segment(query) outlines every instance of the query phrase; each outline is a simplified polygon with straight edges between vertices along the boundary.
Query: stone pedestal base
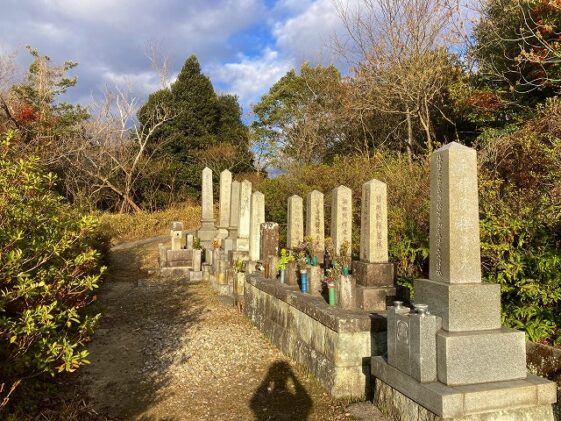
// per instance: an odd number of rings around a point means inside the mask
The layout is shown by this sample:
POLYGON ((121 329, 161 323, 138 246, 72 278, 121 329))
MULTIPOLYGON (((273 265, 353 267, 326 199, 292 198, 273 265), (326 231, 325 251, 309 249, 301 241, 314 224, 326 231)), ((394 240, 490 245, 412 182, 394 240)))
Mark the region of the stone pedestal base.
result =
POLYGON ((167 250, 166 253, 167 266, 175 267, 182 266, 192 266, 193 258, 193 250, 180 249, 178 250, 167 250))
POLYGON ((438 382, 421 383, 388 364, 383 357, 373 357, 371 364, 374 388, 374 403, 392 420, 463 421, 553 421, 552 405, 556 400, 556 384, 528 373, 527 379, 502 382, 486 383, 475 385, 450 387, 438 382))
POLYGON ((287 267, 285 277, 285 283, 288 285, 294 286, 298 286, 299 274, 298 266, 297 266, 296 262, 291 262, 287 264, 287 267))
POLYGON ((242 238, 238 237, 235 241, 234 246, 234 250, 238 251, 249 252, 249 239, 247 238, 242 238))
POLYGON ((217 230, 216 234, 216 238, 219 240, 222 240, 227 238, 229 234, 228 227, 219 227, 217 230))
POLYGON ((357 285, 356 290, 356 300, 357 308, 367 311, 373 312, 386 311, 387 305, 391 305, 396 294, 396 288, 387 286, 373 287, 368 287, 357 285))
POLYGON ((182 278, 188 279, 189 275, 189 273, 192 269, 192 267, 190 266, 178 266, 174 267, 165 267, 160 269, 160 277, 182 278))
POLYGON ((394 286, 395 276, 395 268, 393 263, 371 263, 359 261, 353 261, 352 266, 353 275, 356 279, 357 285, 368 287, 379 286, 394 286))
POLYGON ((190 271, 189 276, 189 281, 192 282, 198 282, 203 280, 203 272, 201 271, 190 271))
POLYGON ((425 279, 419 279, 414 281, 415 303, 428 304, 430 313, 442 317, 442 326, 444 330, 454 332, 496 329, 501 328, 500 285, 496 284, 469 283, 463 284, 448 284, 425 279))
POLYGON ((239 260, 244 261, 249 261, 249 252, 247 251, 231 250, 228 254, 228 260, 231 264, 232 266, 236 264, 234 263, 239 260))
POLYGON ((436 335, 438 381, 448 385, 462 385, 521 379, 526 376, 526 363, 525 340, 524 332, 512 329, 502 328, 493 330, 466 332, 449 332, 442 330, 438 331, 436 335))

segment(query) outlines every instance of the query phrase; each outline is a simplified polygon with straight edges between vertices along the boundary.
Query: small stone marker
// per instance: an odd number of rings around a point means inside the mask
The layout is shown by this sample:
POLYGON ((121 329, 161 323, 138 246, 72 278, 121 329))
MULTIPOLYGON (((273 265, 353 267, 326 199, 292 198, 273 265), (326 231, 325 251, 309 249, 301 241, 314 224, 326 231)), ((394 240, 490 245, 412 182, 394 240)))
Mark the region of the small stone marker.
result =
POLYGON ((193 241, 194 237, 193 234, 189 234, 185 237, 187 238, 186 245, 187 249, 192 249, 193 247, 193 241))
POLYGON ((265 221, 265 201, 263 193, 257 191, 252 193, 251 202, 251 212, 250 235, 250 261, 254 262, 260 260, 261 238, 261 226, 265 221))
POLYGON ((212 170, 207 167, 202 172, 202 204, 201 227, 198 231, 198 236, 204 246, 209 246, 212 240, 214 239, 216 232, 214 216, 213 199, 213 187, 212 170))
MULTIPOLYGON (((342 244, 346 241, 351 245, 352 239, 352 192, 350 188, 342 185, 332 190, 331 235, 335 250, 336 255, 339 255, 339 251, 342 244)), ((351 251, 351 247, 349 247, 349 256, 351 251)))
POLYGON ((238 231, 235 250, 239 251, 249 251, 249 238, 250 234, 251 212, 252 185, 250 181, 243 180, 240 186, 240 205, 238 231))
POLYGON ((219 230, 218 234, 219 238, 226 238, 228 235, 228 229, 230 226, 230 216, 232 181, 232 174, 228 169, 222 171, 220 175, 220 188, 219 211, 219 225, 218 223, 219 230))
POLYGON ((295 249, 303 240, 303 234, 304 230, 303 225, 303 200, 299 195, 294 195, 288 198, 287 221, 287 249, 295 249))
POLYGON ((307 268, 308 272, 309 293, 313 295, 320 296, 322 295, 322 277, 323 271, 320 266, 311 266, 307 268))
POLYGON ((341 275, 339 279, 338 286, 338 298, 337 300, 338 306, 344 309, 352 309, 356 308, 356 282, 354 278, 350 276, 341 275))
POLYGON ((175 221, 171 223, 170 233, 171 239, 171 250, 178 250, 183 249, 185 245, 184 229, 183 222, 175 221))
POLYGON ((279 224, 272 222, 265 222, 261 224, 260 229, 261 244, 260 251, 260 259, 262 262, 266 262, 269 256, 278 256, 279 250, 279 224))
POLYGON ((317 252, 321 253, 325 250, 324 217, 324 196, 321 192, 314 190, 307 195, 306 226, 306 235, 313 237, 315 245, 316 243, 318 247, 317 252))

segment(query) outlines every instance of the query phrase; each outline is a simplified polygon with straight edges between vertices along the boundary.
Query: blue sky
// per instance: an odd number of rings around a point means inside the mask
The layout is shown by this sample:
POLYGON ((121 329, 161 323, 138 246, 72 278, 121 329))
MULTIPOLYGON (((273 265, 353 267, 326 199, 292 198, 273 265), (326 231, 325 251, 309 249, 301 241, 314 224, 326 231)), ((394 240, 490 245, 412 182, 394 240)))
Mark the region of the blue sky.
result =
POLYGON ((238 95, 245 113, 284 73, 306 61, 325 64, 334 61, 333 50, 330 45, 334 34, 343 30, 331 0, 40 0, 2 0, 0 18, 0 52, 18 51, 18 60, 23 66, 29 62, 24 46, 31 45, 57 63, 67 60, 78 61, 79 65, 73 72, 78 78, 78 86, 72 89, 68 99, 74 102, 87 103, 107 86, 116 86, 129 89, 141 100, 159 87, 159 78, 152 70, 146 54, 146 45, 155 42, 170 59, 172 76, 180 69, 185 59, 191 54, 197 55, 205 73, 210 76, 217 90, 238 95))

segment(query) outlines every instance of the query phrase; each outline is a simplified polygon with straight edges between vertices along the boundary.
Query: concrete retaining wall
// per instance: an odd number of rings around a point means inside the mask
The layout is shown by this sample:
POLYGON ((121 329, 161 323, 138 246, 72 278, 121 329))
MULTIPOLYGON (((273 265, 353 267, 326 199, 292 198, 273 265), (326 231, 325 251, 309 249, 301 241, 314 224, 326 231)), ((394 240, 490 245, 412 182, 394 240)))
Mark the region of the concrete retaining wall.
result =
POLYGON ((268 280, 255 275, 249 275, 245 287, 245 314, 283 353, 309 370, 330 393, 334 398, 365 399, 370 395, 370 356, 384 354, 386 346, 386 322, 384 317, 357 310, 345 310, 330 306, 320 297, 300 293, 297 287, 285 285, 273 280, 268 280))

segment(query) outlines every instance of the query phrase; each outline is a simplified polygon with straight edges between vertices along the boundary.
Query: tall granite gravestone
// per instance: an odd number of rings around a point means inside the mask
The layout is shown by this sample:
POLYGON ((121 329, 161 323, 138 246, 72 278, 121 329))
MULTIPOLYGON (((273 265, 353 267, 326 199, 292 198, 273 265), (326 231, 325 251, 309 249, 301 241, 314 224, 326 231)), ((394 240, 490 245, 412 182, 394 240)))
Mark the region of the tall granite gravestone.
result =
POLYGON ((212 241, 216 235, 216 230, 214 222, 213 193, 213 189, 212 170, 207 167, 202 171, 202 206, 201 227, 198 231, 198 236, 201 240, 201 244, 206 247, 210 246, 212 241))
POLYGON ((232 181, 232 175, 230 171, 226 169, 220 173, 220 187, 219 208, 219 212, 218 237, 222 239, 226 238, 228 235, 228 229, 230 225, 230 216, 232 181))
POLYGON ((303 234, 304 230, 303 225, 303 200, 299 195, 294 195, 288 198, 287 219, 287 249, 295 249, 303 240, 303 234))
POLYGON ((247 180, 243 180, 240 186, 240 199, 239 216, 238 229, 235 247, 237 251, 249 252, 249 238, 250 234, 251 212, 252 184, 247 180))
POLYGON ((382 311, 386 309, 386 304, 396 293, 394 285, 394 265, 388 262, 387 217, 387 185, 382 182, 374 179, 363 184, 362 189, 360 244, 360 261, 353 261, 353 272, 357 285, 357 306, 367 311, 382 311))
POLYGON ((379 356, 372 359, 372 373, 376 378, 376 402, 401 414, 410 413, 413 406, 419 413, 427 410, 445 419, 494 420, 552 420, 551 404, 556 400, 556 384, 526 373, 524 332, 501 327, 500 285, 481 283, 481 272, 476 151, 455 142, 436 150, 431 159, 430 242, 429 279, 415 280, 416 311, 410 314, 409 309, 398 304, 388 309, 388 362, 379 356), (404 395, 412 401, 405 407, 406 400, 397 395, 404 395))
POLYGON ((331 224, 331 235, 335 250, 335 254, 338 255, 342 244, 346 241, 349 245, 348 253, 350 256, 351 251, 352 231, 352 189, 342 185, 332 190, 331 224))
POLYGON ((316 190, 315 190, 307 194, 306 225, 306 235, 312 237, 314 241, 314 247, 318 247, 314 252, 318 254, 319 261, 323 262, 323 258, 325 247, 324 215, 324 194, 316 190))
POLYGON ((261 226, 265 221, 265 201, 263 193, 257 191, 251 194, 251 210, 250 233, 250 246, 249 250, 250 254, 249 259, 254 262, 260 260, 261 238, 261 226))
POLYGON ((229 223, 228 236, 223 242, 223 248, 226 256, 228 256, 229 251, 233 250, 235 245, 235 241, 237 237, 239 220, 240 204, 240 181, 233 181, 231 184, 231 192, 230 197, 231 201, 229 223))

